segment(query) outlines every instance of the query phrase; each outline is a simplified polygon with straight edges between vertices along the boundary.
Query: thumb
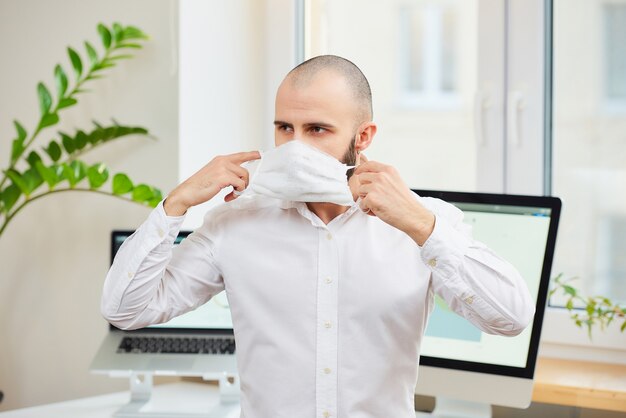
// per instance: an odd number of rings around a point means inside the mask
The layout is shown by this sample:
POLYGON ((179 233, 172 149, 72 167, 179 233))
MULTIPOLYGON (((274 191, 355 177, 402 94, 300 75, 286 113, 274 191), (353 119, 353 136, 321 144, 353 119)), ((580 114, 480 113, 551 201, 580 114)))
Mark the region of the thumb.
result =
POLYGON ((367 157, 366 158, 365 154, 361 153, 360 156, 360 163, 368 162, 369 161, 367 157))

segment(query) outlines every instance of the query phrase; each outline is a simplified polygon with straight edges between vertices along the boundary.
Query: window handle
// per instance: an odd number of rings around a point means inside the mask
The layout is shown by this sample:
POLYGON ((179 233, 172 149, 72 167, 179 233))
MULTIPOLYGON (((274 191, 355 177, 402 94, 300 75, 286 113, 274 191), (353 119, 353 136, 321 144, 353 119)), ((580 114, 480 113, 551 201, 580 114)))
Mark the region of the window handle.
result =
POLYGON ((491 108, 492 104, 488 94, 485 93, 481 90, 477 90, 474 99, 474 123, 475 137, 476 141, 479 146, 484 146, 487 144, 487 140, 485 132, 485 119, 487 111, 491 108))
POLYGON ((526 107, 526 102, 523 93, 520 91, 510 91, 508 96, 507 117, 507 134, 510 145, 511 144, 518 147, 522 145, 522 136, 520 120, 521 120, 522 113, 526 107))

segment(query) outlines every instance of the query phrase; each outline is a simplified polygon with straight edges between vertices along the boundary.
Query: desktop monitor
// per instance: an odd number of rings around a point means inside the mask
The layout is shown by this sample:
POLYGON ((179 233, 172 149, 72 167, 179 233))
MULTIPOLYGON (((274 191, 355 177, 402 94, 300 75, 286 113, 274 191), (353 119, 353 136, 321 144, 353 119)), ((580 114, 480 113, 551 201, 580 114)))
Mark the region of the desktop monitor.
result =
POLYGON ((464 212, 464 221, 472 226, 473 238, 485 244, 518 269, 528 286, 536 305, 536 312, 532 323, 519 335, 512 337, 489 335, 479 330, 463 318, 453 313, 442 299, 437 297, 422 341, 418 381, 414 392, 418 394, 437 397, 434 416, 464 416, 463 409, 469 416, 491 416, 491 404, 521 408, 528 407, 531 401, 534 373, 550 277, 561 204, 558 198, 548 197, 414 190, 419 196, 439 198, 456 206, 464 212))

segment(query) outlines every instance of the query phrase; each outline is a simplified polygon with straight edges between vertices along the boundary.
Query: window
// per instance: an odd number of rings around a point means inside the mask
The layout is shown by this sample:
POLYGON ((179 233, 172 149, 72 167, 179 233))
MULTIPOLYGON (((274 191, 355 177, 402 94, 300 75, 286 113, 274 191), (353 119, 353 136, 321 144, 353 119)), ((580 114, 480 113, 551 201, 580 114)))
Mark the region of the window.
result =
POLYGON ((626 110, 626 9, 626 3, 622 2, 620 3, 607 3, 603 5, 603 11, 605 38, 604 36, 605 73, 606 80, 605 93, 607 99, 610 105, 621 105, 626 110))
MULTIPOLYGON (((553 193, 564 201, 564 206, 553 273, 563 272, 566 277, 580 277, 576 283, 587 295, 600 294, 626 302, 626 197, 626 113, 606 112, 607 101, 626 103, 626 2, 555 0, 554 5, 554 25, 553 162, 552 167, 553 193)), ((554 299, 551 304, 559 305, 563 300, 554 299)))
POLYGON ((457 14, 459 7, 458 2, 420 2, 400 7, 398 15, 400 33, 399 37, 400 95, 400 101, 408 106, 441 107, 451 107, 460 105, 460 98, 458 94, 458 61, 464 59, 460 54, 459 48, 457 14))
POLYGON ((351 60, 361 68, 371 83, 374 105, 374 119, 380 128, 372 146, 365 153, 369 158, 395 165, 409 186, 416 188, 475 191, 481 189, 478 173, 478 150, 474 126, 474 99, 477 87, 478 2, 474 0, 375 1, 371 0, 306 1, 305 59, 322 54, 336 54, 351 60))

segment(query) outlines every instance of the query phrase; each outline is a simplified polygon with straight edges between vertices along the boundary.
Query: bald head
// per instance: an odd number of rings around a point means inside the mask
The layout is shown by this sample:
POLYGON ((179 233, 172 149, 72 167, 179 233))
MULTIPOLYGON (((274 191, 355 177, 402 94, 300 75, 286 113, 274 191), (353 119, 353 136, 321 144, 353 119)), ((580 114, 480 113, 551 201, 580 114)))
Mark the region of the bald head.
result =
POLYGON ((293 82, 296 87, 301 86, 308 86, 311 81, 318 75, 323 72, 332 72, 342 77, 351 93, 357 112, 355 121, 357 125, 372 120, 373 116, 371 88, 366 78, 356 65, 347 59, 333 55, 322 55, 310 59, 300 64, 290 71, 285 79, 293 82))

